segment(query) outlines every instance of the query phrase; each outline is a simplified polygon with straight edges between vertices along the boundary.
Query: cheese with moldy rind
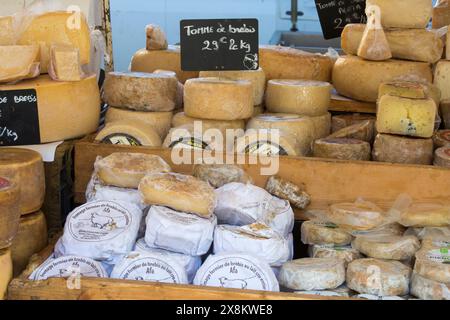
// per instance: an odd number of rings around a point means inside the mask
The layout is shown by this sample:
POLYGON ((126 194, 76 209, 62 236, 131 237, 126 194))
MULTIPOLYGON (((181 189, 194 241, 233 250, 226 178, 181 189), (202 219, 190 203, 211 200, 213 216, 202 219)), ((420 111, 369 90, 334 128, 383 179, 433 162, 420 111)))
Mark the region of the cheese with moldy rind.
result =
POLYGON ((315 290, 325 290, 337 288, 345 282, 345 272, 344 261, 340 259, 330 258, 304 258, 288 262, 283 265, 279 277, 280 285, 290 289, 306 291, 315 290))
POLYGON ((20 188, 18 184, 11 180, 6 178, 0 177, 0 213, 1 211, 0 220, 0 249, 10 247, 13 240, 17 233, 19 225, 19 221, 21 214, 19 203, 20 199, 20 188))
POLYGON ((434 165, 437 166, 450 168, 450 147, 440 147, 442 148, 438 148, 435 152, 434 165))
MULTIPOLYGON (((0 59, 2 63, 0 67, 0 83, 5 83, 17 81, 24 79, 29 78, 30 73, 33 73, 32 70, 39 56, 39 47, 31 45, 29 46, 0 46, 0 59)), ((38 72, 35 76, 39 76, 38 72)))
POLYGON ((194 285, 207 286, 246 290, 279 291, 279 285, 274 273, 266 262, 250 254, 234 253, 222 253, 208 256, 208 257, 197 273, 194 280, 194 285))
POLYGON ((441 283, 433 280, 428 279, 419 275, 420 274, 413 273, 411 283, 411 294, 421 299, 426 300, 450 300, 450 284, 441 283))
POLYGON ((13 264, 11 256, 11 252, 8 248, 4 250, 0 250, 0 300, 2 300, 6 298, 7 289, 10 282, 13 278, 13 264))
POLYGON ((365 141, 355 139, 339 138, 325 138, 314 141, 313 153, 314 157, 335 159, 344 160, 354 160, 369 161, 370 159, 371 148, 369 143, 365 141))
POLYGON ((271 176, 268 180, 265 189, 273 195, 290 202, 290 204, 300 209, 304 209, 310 204, 311 200, 310 195, 305 192, 305 185, 302 184, 300 185, 295 184, 278 176, 271 176))
POLYGON ((434 144, 435 148, 439 148, 447 146, 448 147, 450 147, 450 130, 439 130, 434 134, 433 139, 434 144))
POLYGON ((256 256, 265 261, 271 266, 280 266, 289 260, 290 252, 288 241, 277 232, 265 225, 260 223, 255 223, 250 225, 238 227, 239 226, 221 225, 217 226, 214 233, 214 254, 225 252, 234 252, 247 253, 256 256))
POLYGON ((352 247, 369 257, 381 259, 395 260, 399 260, 399 261, 411 259, 420 248, 420 241, 414 236, 398 236, 385 234, 361 235, 356 237, 352 243, 352 247))
POLYGON ((145 27, 146 33, 146 49, 149 50, 166 50, 168 47, 166 36, 163 30, 158 26, 153 24, 150 24, 145 27))
POLYGON ((122 259, 114 268, 111 273, 111 278, 127 280, 132 280, 154 282, 160 283, 183 284, 188 284, 187 272, 180 263, 175 261, 172 257, 153 253, 130 252, 127 256, 122 259))
POLYGON ((193 176, 210 184, 212 187, 217 188, 221 187, 226 184, 233 182, 246 183, 252 183, 252 178, 246 173, 244 169, 237 165, 219 164, 199 164, 194 166, 193 172, 193 176))
POLYGON ((328 138, 338 138, 355 139, 365 141, 371 143, 374 137, 374 121, 367 120, 361 122, 342 129, 335 132, 328 136, 328 138))
POLYGON ((311 245, 311 258, 335 258, 343 260, 345 267, 351 262, 355 260, 360 259, 364 256, 357 250, 349 246, 322 245, 311 245))
POLYGON ((213 241, 213 234, 217 223, 217 219, 214 215, 209 218, 204 218, 191 214, 173 210, 169 208, 160 206, 152 206, 147 214, 146 223, 147 227, 145 235, 145 242, 150 247, 163 249, 193 256, 199 256, 207 253, 213 241))
POLYGON ((138 146, 161 147, 162 143, 161 139, 157 131, 152 128, 148 123, 138 120, 120 120, 107 123, 105 127, 101 129, 95 138, 96 141, 103 143, 117 145, 138 146))
POLYGON ((326 223, 310 221, 306 221, 302 223, 301 230, 301 239, 304 244, 317 245, 340 245, 342 246, 350 244, 353 238, 350 234, 341 229, 337 225, 330 223, 326 223))
POLYGON ((126 153, 116 152, 104 158, 98 158, 94 164, 99 179, 102 184, 124 188, 130 188, 137 189, 142 178, 149 174, 165 172, 170 172, 171 168, 160 156, 137 153, 126 153))
POLYGON ((295 136, 276 129, 248 129, 243 136, 237 138, 235 145, 235 152, 241 154, 248 154, 266 156, 284 156, 288 155, 293 156, 305 156, 308 151, 303 148, 295 136))
POLYGON ((398 261, 367 258, 363 259, 359 259, 352 262, 348 265, 346 278, 347 286, 351 289, 363 294, 370 294, 380 296, 403 296, 409 293, 409 286, 411 271, 411 269, 398 261))
POLYGON ((422 248, 417 253, 414 268, 414 272, 428 279, 444 283, 450 283, 450 238, 447 238, 447 242, 441 241, 433 241, 431 244, 430 241, 422 241, 422 248))
POLYGON ((217 198, 217 205, 214 212, 218 219, 219 224, 225 224, 239 226, 248 225, 256 222, 260 222, 266 224, 276 231, 285 236, 292 232, 294 223, 294 215, 291 207, 288 201, 274 197, 265 190, 254 185, 238 183, 233 182, 225 185, 215 190, 217 198))

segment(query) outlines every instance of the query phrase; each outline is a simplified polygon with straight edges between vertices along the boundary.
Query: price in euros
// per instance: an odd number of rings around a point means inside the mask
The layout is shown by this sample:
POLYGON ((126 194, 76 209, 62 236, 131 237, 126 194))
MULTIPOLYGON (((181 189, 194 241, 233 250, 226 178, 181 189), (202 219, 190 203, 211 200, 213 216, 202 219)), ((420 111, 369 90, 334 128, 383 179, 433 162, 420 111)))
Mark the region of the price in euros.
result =
POLYGON ((229 51, 234 51, 243 50, 247 53, 251 52, 251 44, 243 40, 237 41, 234 39, 229 39, 229 41, 227 37, 223 37, 218 40, 211 41, 207 40, 206 39, 203 43, 202 51, 218 51, 222 45, 228 46, 229 51))

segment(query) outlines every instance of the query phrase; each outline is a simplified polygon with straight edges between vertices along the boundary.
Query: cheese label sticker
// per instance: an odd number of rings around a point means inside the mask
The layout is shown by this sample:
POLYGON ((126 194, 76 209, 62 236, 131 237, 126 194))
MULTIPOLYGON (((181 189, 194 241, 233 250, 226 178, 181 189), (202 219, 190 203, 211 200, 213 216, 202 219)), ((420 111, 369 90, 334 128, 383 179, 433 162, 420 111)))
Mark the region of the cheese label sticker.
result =
POLYGON ((274 143, 270 141, 257 141, 245 147, 244 152, 250 154, 257 154, 267 156, 271 156, 278 155, 283 156, 288 155, 288 154, 284 148, 279 145, 274 143))
POLYGON ((106 273, 103 267, 96 261, 85 257, 67 256, 48 261, 38 268, 34 276, 34 280, 44 280, 50 278, 67 278, 76 276, 87 277, 107 277, 106 273))
POLYGON ((68 230, 73 238, 82 242, 97 242, 110 240, 120 236, 123 233, 129 228, 132 222, 132 216, 130 212, 115 202, 109 201, 99 201, 89 204, 89 203, 76 209, 68 218, 66 224, 68 224, 68 230))
POLYGON ((134 259, 128 266, 117 275, 118 278, 126 280, 148 281, 150 282, 175 283, 185 283, 175 269, 167 263, 155 257, 143 257, 134 259))
POLYGON ((198 139, 194 137, 184 137, 172 142, 169 146, 169 148, 185 148, 199 150, 210 150, 210 148, 208 144, 200 139, 198 139))
POLYGON ((102 140, 102 143, 117 145, 138 146, 142 146, 142 143, 136 138, 130 135, 122 133, 115 133, 117 134, 113 134, 109 135, 102 140))

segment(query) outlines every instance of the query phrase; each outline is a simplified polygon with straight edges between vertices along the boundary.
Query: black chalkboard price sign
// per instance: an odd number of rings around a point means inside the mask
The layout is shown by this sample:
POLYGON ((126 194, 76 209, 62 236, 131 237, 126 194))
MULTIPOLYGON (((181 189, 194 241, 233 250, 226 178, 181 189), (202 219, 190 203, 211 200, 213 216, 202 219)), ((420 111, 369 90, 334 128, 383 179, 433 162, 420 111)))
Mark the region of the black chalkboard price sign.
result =
POLYGON ((352 23, 366 23, 365 6, 365 0, 315 0, 316 8, 318 12, 323 34, 325 39, 339 38, 345 25, 352 23))
POLYGON ((182 20, 180 23, 181 47, 181 58, 182 70, 189 71, 236 70, 255 70, 259 68, 259 44, 258 23, 258 19, 206 19, 204 20, 182 20))
POLYGON ((38 111, 38 106, 36 90, 31 89, 29 90, 22 90, 0 91, 0 146, 10 146, 27 145, 40 144, 40 133, 38 111))

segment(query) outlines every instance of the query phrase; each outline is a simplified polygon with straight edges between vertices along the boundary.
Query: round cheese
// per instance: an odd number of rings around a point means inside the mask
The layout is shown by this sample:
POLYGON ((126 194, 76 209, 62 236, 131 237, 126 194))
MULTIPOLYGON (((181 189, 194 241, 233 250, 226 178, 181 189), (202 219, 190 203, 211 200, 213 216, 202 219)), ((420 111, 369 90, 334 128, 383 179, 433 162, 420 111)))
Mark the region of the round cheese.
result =
POLYGON ((442 283, 432 280, 426 278, 413 272, 411 283, 411 294, 421 299, 426 300, 450 300, 450 284, 446 283, 442 283))
POLYGON ((267 80, 278 79, 300 79, 324 81, 329 82, 331 77, 331 73, 334 61, 330 57, 323 55, 311 53, 289 47, 269 45, 264 45, 259 47, 260 59, 260 65, 265 72, 267 80))
POLYGON ((117 145, 138 146, 160 147, 162 143, 161 139, 156 130, 153 129, 148 123, 138 120, 118 120, 118 121, 107 123, 105 127, 97 134, 95 140, 102 143, 117 145))
POLYGON ((301 226, 301 239, 304 244, 317 245, 338 245, 342 246, 350 244, 353 238, 350 234, 341 229, 337 226, 331 223, 325 223, 310 221, 304 221, 301 226))
POLYGON ((381 234, 379 235, 371 235, 357 236, 352 243, 352 247, 369 257, 381 259, 396 260, 406 260, 411 259, 420 248, 420 241, 414 236, 398 236, 381 234))
POLYGON ((111 278, 130 280, 154 282, 160 283, 183 284, 188 284, 188 279, 186 271, 181 264, 175 261, 172 257, 149 253, 132 252, 115 266, 111 273, 111 278))
POLYGON ((145 122, 151 128, 156 131, 161 139, 162 140, 164 139, 170 130, 173 113, 171 112, 143 112, 124 109, 109 107, 106 116, 105 120, 106 124, 113 122, 126 120, 127 121, 135 122, 140 121, 145 122))
POLYGON ((283 156, 287 155, 294 156, 304 156, 306 152, 303 152, 298 140, 292 135, 279 131, 276 129, 248 129, 244 136, 237 138, 236 141, 235 152, 241 154, 247 154, 267 156, 283 156))
POLYGON ((153 248, 157 248, 194 256, 200 256, 207 253, 211 246, 213 239, 213 234, 217 223, 217 219, 214 215, 208 218, 204 218, 184 212, 176 211, 166 207, 158 206, 152 206, 147 214, 146 221, 147 228, 145 234, 145 241, 148 246, 153 248))
POLYGON ((41 155, 33 150, 16 148, 0 148, 0 176, 8 177, 14 181, 20 188, 20 210, 22 214, 27 214, 38 211, 41 207, 44 201, 45 191, 45 177, 44 166, 41 155))
POLYGON ((273 272, 267 262, 261 260, 253 255, 237 253, 220 253, 222 254, 210 255, 208 257, 197 273, 194 280, 194 285, 208 286, 235 289, 248 290, 273 291, 279 292, 279 284, 273 272))
POLYGON ((290 202, 290 204, 300 209, 304 209, 310 204, 311 200, 310 195, 305 192, 305 187, 303 184, 299 185, 293 183, 278 176, 271 176, 268 180, 265 189, 270 193, 275 196, 290 202))
POLYGON ((311 249, 311 258, 335 258, 340 259, 344 261, 344 266, 347 267, 349 263, 355 260, 360 259, 363 257, 360 252, 356 250, 349 246, 317 245, 313 245, 311 249))
POLYGON ((407 227, 446 227, 450 226, 450 206, 436 203, 434 204, 429 204, 426 203, 422 204, 413 204, 406 209, 401 213, 399 223, 407 227))
MULTIPOLYGON (((176 107, 174 111, 176 111, 183 108, 184 94, 184 85, 180 82, 178 82, 177 85, 177 96, 176 107)), ((176 73, 172 71, 158 69, 153 72, 154 73, 156 74, 161 73, 174 77, 177 77, 176 73)))
POLYGON ((438 245, 423 245, 421 249, 417 252, 416 257, 414 268, 414 272, 428 279, 444 283, 450 283, 450 255, 449 250, 450 246, 448 241, 446 246, 442 244, 438 245))
POLYGON ((336 61, 333 71, 333 84, 336 90, 342 95, 353 99, 370 102, 376 102, 378 97, 378 90, 381 83, 398 79, 405 77, 417 77, 421 80, 425 80, 432 83, 432 74, 430 64, 421 62, 416 62, 390 59, 386 61, 368 61, 355 56, 342 56, 336 61))
POLYGON ((192 176, 173 173, 159 173, 145 176, 141 181, 139 185, 139 190, 142 196, 144 203, 150 205, 155 205, 166 206, 176 210, 195 214, 201 217, 209 218, 213 214, 216 203, 216 197, 213 188, 207 183, 192 176))
POLYGON ((185 83, 184 94, 184 110, 187 116, 204 119, 223 120, 242 120, 250 118, 253 114, 253 93, 252 82, 245 80, 229 80, 217 78, 199 78, 189 80, 185 83))
POLYGON ((14 268, 14 275, 17 276, 26 268, 30 258, 32 255, 38 253, 46 247, 48 242, 46 218, 44 214, 41 211, 22 217, 20 221, 18 232, 12 243, 11 249, 14 268))
POLYGON ((124 188, 132 188, 137 189, 141 180, 145 175, 150 174, 164 172, 170 172, 171 170, 170 166, 160 157, 155 155, 150 155, 139 153, 114 153, 104 158, 99 158, 95 163, 95 169, 98 175, 100 182, 105 185, 109 185, 124 188))
POLYGON ((205 78, 209 77, 218 78, 222 78, 234 80, 246 80, 252 82, 253 92, 253 105, 256 106, 263 104, 266 85, 266 78, 263 69, 259 68, 258 70, 231 71, 201 71, 198 77, 205 78))
POLYGON ((434 165, 437 166, 450 168, 450 146, 446 146, 448 147, 443 147, 436 150, 435 152, 434 165))
POLYGON ((227 130, 245 130, 245 121, 243 120, 221 121, 223 120, 211 120, 196 118, 189 117, 183 112, 179 113, 175 114, 172 120, 172 127, 175 128, 187 125, 194 125, 195 121, 201 123, 202 128, 201 132, 205 132, 206 130, 213 129, 217 129, 226 137, 227 130))
POLYGON ((107 74, 104 86, 104 98, 105 102, 114 107, 124 107, 139 111, 153 111, 158 112, 167 111, 171 111, 175 109, 177 100, 177 89, 178 83, 177 78, 165 73, 132 73, 112 72, 107 74))
POLYGON ((433 163, 433 152, 434 151, 432 139, 411 138, 409 137, 384 134, 378 134, 374 142, 372 156, 374 161, 385 162, 408 164, 419 164, 428 165, 433 163))
POLYGON ((374 136, 374 130, 375 126, 373 121, 367 120, 356 124, 346 127, 331 134, 328 138, 340 138, 355 139, 365 141, 369 143, 372 143, 374 136))
POLYGON ((267 262, 272 267, 277 267, 282 265, 289 260, 290 252, 288 240, 283 237, 277 232, 265 225, 260 223, 255 223, 250 225, 238 227, 239 226, 220 225, 215 229, 214 236, 214 254, 225 252, 247 253, 258 257, 262 260, 267 262))
POLYGON ((313 123, 314 129, 314 133, 313 140, 324 138, 330 135, 331 125, 331 120, 332 118, 331 113, 328 112, 324 114, 323 115, 310 117, 310 118, 313 123))
POLYGON ((5 250, 0 250, 0 300, 6 299, 6 295, 9 283, 13 278, 13 265, 11 255, 11 251, 8 249, 3 249, 5 250))
POLYGON ((450 147, 450 130, 441 130, 437 132, 436 132, 433 137, 433 140, 435 148, 448 147, 450 147))
POLYGON ((268 82, 266 94, 265 104, 268 111, 276 113, 286 113, 297 114, 307 116, 319 116, 325 114, 328 110, 331 99, 331 85, 326 82, 307 80, 277 80, 273 79, 268 82))
POLYGON ((100 112, 100 94, 96 76, 94 75, 80 81, 72 82, 65 82, 53 81, 47 76, 41 76, 35 79, 22 81, 14 85, 0 85, 0 91, 21 90, 36 90, 37 102, 37 110, 39 122, 40 143, 46 143, 77 138, 95 132, 99 126, 100 112))
POLYGON ((371 148, 369 143, 365 141, 355 139, 337 138, 324 138, 314 141, 313 153, 314 157, 315 157, 344 160, 354 160, 369 161, 370 159, 371 148))
POLYGON ((151 24, 150 24, 145 27, 147 41, 146 42, 146 49, 149 50, 165 50, 169 47, 168 46, 166 35, 164 31, 157 25, 151 24))
POLYGON ((267 114, 262 114, 250 120, 247 125, 247 129, 277 129, 281 132, 292 136, 296 138, 300 146, 300 155, 310 155, 312 143, 314 141, 315 131, 314 123, 310 117, 303 117, 298 115, 278 113, 273 114, 269 113, 267 114))
POLYGON ((376 117, 373 115, 354 113, 352 114, 348 114, 336 115, 332 117, 331 124, 331 129, 332 133, 353 125, 363 122, 367 120, 371 121, 374 127, 375 123, 376 117))
POLYGON ((0 177, 0 245, 0 249, 6 248, 10 246, 13 240, 16 235, 18 229, 19 221, 21 215, 19 202, 20 196, 20 190, 18 185, 12 181, 2 177, 0 177))
POLYGON ((364 259, 359 259, 352 262, 348 265, 346 278, 347 286, 351 289, 364 294, 369 294, 381 296, 403 296, 408 294, 411 269, 398 261, 381 260, 369 258, 364 259))
POLYGON ((210 184, 212 187, 217 188, 221 187, 226 184, 233 182, 244 183, 252 183, 252 179, 241 167, 237 165, 217 164, 200 164, 194 166, 193 172, 193 176, 210 184))
POLYGON ((304 290, 308 291, 313 290, 325 290, 337 288, 345 282, 345 272, 344 261, 340 259, 330 258, 304 258, 288 262, 283 265, 279 277, 280 285, 293 290, 304 290))

